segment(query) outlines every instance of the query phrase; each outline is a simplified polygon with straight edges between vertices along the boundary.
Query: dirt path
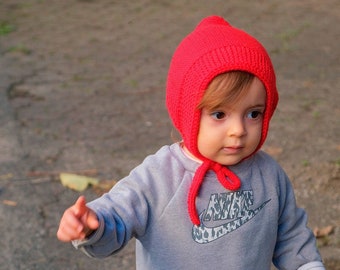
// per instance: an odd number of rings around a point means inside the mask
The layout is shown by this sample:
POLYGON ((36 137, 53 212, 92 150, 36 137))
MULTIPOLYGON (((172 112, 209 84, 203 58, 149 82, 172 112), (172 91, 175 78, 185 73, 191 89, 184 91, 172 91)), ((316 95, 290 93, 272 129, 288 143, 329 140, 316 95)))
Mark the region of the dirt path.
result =
MULTIPOLYGON (((56 240, 55 234, 62 211, 78 197, 79 193, 63 188, 52 172, 97 169, 99 179, 119 179, 127 173, 147 155, 154 152, 162 145, 171 143, 171 127, 164 105, 164 87, 168 65, 173 51, 182 37, 188 33, 203 16, 214 14, 222 15, 232 23, 257 37, 270 52, 277 72, 280 104, 272 123, 268 140, 265 147, 285 168, 295 187, 298 201, 309 212, 311 228, 333 226, 333 233, 319 240, 320 248, 329 269, 340 269, 339 200, 340 184, 340 125, 339 94, 340 54, 339 45, 340 4, 337 0, 267 1, 224 1, 164 0, 160 1, 58 0, 47 1, 35 0, 13 0, 0 2, 0 213, 2 240, 0 259, 0 269, 134 269, 134 252, 133 243, 115 257, 99 262, 88 258, 56 240), (49 173, 27 177, 31 171, 40 171, 49 173)), ((89 199, 97 197, 91 189, 84 192, 89 199)))

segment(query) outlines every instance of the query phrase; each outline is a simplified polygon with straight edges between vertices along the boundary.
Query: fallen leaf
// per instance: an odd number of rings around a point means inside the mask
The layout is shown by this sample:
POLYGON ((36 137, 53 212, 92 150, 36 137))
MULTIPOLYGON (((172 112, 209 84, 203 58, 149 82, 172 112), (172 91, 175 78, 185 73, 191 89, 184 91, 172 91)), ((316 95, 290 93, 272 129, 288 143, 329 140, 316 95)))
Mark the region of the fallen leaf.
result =
POLYGON ((327 226, 322 228, 315 227, 317 228, 314 228, 313 232, 315 236, 315 237, 319 238, 327 236, 333 233, 334 229, 334 226, 327 226))
POLYGON ((107 192, 118 182, 115 180, 103 180, 99 182, 98 185, 94 186, 94 190, 98 195, 102 195, 102 194, 107 192))
POLYGON ((3 180, 8 180, 13 178, 13 174, 12 173, 8 173, 6 174, 0 175, 0 179, 3 180))
POLYGON ((78 191, 83 191, 90 185, 94 185, 92 186, 98 185, 99 181, 97 178, 90 177, 86 176, 68 173, 61 173, 60 176, 60 178, 62 185, 71 189, 78 191))
POLYGON ((10 206, 17 206, 17 202, 9 200, 3 200, 3 204, 10 206))

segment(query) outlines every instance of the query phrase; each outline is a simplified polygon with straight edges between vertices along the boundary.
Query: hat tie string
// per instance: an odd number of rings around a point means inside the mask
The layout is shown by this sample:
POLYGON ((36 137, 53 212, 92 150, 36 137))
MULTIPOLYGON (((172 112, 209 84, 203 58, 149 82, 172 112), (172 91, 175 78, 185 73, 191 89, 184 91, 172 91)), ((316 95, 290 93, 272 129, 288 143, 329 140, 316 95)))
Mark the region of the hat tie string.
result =
POLYGON ((200 220, 196 208, 196 198, 205 176, 208 170, 212 170, 216 173, 218 181, 220 182, 222 186, 229 190, 233 191, 239 189, 241 185, 241 182, 237 175, 230 170, 225 166, 223 166, 218 163, 209 160, 205 160, 200 166, 195 173, 189 192, 188 197, 188 208, 189 214, 191 221, 196 225, 200 225, 200 220))

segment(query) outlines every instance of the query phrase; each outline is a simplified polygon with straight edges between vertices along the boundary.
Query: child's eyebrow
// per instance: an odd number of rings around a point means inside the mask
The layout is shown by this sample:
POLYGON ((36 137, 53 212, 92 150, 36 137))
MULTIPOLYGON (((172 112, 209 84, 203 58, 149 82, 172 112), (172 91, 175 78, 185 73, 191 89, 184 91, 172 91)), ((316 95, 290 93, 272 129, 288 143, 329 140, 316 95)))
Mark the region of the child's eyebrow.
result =
POLYGON ((249 107, 266 107, 266 104, 264 103, 260 103, 252 105, 249 107))
POLYGON ((257 108, 265 109, 266 107, 266 105, 264 104, 255 104, 257 105, 253 105, 249 106, 249 109, 256 109, 254 108, 259 109, 257 108))

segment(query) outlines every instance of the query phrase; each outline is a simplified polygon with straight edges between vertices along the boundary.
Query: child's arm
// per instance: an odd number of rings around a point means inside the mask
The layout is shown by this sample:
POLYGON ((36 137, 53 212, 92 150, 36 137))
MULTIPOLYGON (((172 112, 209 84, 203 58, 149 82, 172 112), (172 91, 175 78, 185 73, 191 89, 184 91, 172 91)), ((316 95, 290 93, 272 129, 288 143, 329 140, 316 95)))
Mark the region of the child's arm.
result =
POLYGON ((277 242, 273 259, 274 264, 280 269, 317 270, 323 270, 325 269, 316 246, 316 240, 311 230, 307 226, 307 213, 301 208, 297 207, 293 188, 287 176, 284 174, 285 181, 281 181, 280 192, 281 205, 280 209, 279 224, 278 231, 277 242))
POLYGON ((73 205, 65 211, 61 219, 58 231, 57 236, 59 240, 65 242, 69 242, 75 240, 83 240, 95 230, 99 227, 99 223, 96 215, 93 210, 92 210, 86 206, 86 201, 84 196, 80 196, 74 205, 73 205))

